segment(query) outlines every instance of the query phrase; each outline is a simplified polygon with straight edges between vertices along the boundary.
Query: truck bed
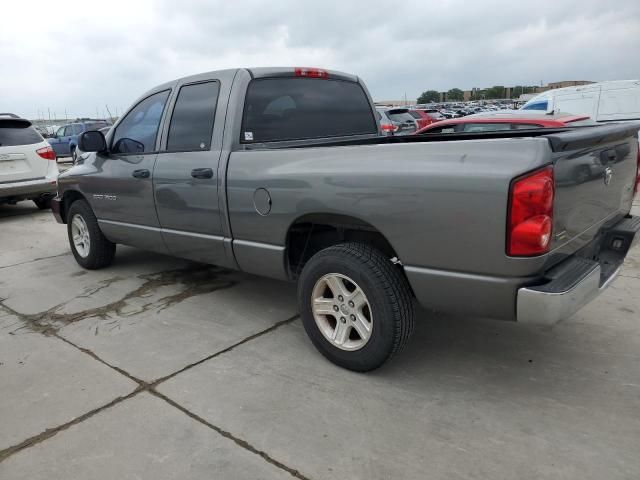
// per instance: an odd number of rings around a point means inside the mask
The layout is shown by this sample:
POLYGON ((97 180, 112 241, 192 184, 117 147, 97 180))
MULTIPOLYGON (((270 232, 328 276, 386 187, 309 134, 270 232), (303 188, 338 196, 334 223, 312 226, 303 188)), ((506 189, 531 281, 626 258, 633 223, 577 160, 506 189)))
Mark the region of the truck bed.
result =
POLYGON ((279 271, 290 226, 311 214, 344 215, 382 233, 397 253, 411 279, 422 283, 419 291, 432 291, 428 302, 442 300, 442 305, 463 305, 451 297, 452 292, 464 291, 469 305, 489 316, 507 319, 515 314, 514 291, 520 286, 538 282, 542 273, 589 244, 601 230, 623 218, 631 208, 638 147, 636 137, 640 125, 620 124, 615 125, 465 134, 449 134, 294 142, 282 142, 278 145, 246 145, 231 153, 228 163, 227 198, 235 254, 241 268, 254 273, 279 271), (556 191, 555 211, 551 251, 544 255, 516 258, 507 256, 505 249, 507 207, 510 184, 514 178, 549 164, 554 164, 556 191), (259 186, 270 192, 273 206, 270 216, 256 218, 251 193, 259 186), (610 186, 603 182, 603 171, 610 166, 614 173, 610 186), (593 165, 587 177, 575 177, 583 165, 593 165))

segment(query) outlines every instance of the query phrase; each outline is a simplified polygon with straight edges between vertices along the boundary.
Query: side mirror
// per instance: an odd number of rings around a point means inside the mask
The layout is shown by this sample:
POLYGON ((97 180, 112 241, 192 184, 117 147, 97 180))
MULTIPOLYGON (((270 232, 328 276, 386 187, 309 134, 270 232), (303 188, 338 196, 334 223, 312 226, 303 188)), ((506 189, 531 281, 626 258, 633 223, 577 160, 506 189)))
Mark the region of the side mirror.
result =
POLYGON ((79 136, 78 141, 78 147, 81 151, 88 152, 102 152, 107 150, 107 146, 105 138, 102 132, 96 131, 86 131, 79 136))

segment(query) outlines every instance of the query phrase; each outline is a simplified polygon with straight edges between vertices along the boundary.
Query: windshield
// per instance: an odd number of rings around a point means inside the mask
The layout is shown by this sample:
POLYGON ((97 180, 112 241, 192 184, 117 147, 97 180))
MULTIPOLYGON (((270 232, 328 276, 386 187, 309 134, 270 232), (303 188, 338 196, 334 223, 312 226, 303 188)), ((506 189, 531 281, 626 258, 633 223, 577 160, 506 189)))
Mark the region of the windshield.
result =
POLYGON ((539 110, 546 111, 548 107, 548 102, 545 98, 545 100, 532 100, 526 103, 521 109, 522 110, 539 110))

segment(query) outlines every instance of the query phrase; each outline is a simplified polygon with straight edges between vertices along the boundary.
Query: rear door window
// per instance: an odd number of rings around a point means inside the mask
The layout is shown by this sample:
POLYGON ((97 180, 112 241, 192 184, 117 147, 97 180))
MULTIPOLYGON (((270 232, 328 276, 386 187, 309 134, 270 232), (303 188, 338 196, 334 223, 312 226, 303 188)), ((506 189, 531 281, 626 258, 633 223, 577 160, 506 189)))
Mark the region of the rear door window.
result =
POLYGON ((214 81, 181 86, 174 108, 169 127, 167 150, 172 151, 193 151, 210 149, 219 88, 219 83, 214 81))
POLYGON ((15 146, 36 144, 42 142, 43 138, 32 126, 28 126, 25 122, 14 122, 10 120, 6 121, 0 120, 0 147, 15 146))
POLYGON ((374 135, 378 133, 376 120, 365 92, 358 83, 339 80, 304 78, 266 78, 252 80, 247 90, 240 142, 268 142, 370 134, 374 135))
POLYGON ((112 153, 117 154, 122 154, 133 153, 138 154, 154 151, 158 129, 162 115, 170 90, 166 90, 150 96, 138 103, 123 119, 116 129, 113 140, 112 153))

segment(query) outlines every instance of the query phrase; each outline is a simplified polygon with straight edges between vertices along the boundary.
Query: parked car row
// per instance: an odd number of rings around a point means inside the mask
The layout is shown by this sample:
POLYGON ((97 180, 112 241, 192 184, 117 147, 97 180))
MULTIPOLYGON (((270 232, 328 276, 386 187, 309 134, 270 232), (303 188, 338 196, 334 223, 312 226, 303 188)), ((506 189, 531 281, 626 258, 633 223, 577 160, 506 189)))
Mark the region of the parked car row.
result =
POLYGON ((381 128, 384 134, 396 136, 414 134, 418 131, 440 121, 485 113, 493 113, 502 111, 506 108, 511 108, 510 104, 487 103, 483 104, 471 101, 469 104, 429 105, 420 104, 406 107, 377 107, 381 128))
POLYGON ((77 150, 78 140, 78 136, 86 131, 98 130, 109 127, 110 123, 105 120, 90 120, 88 121, 81 121, 67 124, 58 128, 54 135, 49 137, 48 140, 55 152, 57 156, 71 156, 74 163, 76 162, 78 154, 77 150))

